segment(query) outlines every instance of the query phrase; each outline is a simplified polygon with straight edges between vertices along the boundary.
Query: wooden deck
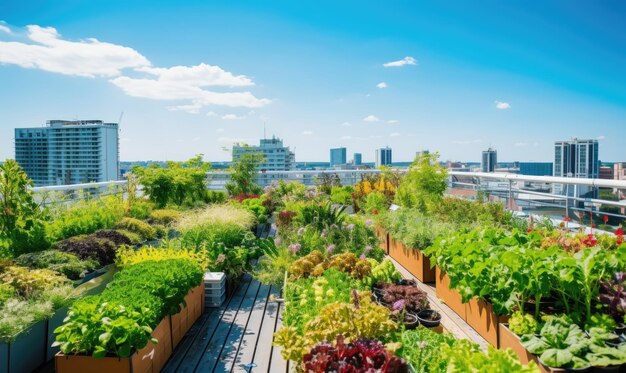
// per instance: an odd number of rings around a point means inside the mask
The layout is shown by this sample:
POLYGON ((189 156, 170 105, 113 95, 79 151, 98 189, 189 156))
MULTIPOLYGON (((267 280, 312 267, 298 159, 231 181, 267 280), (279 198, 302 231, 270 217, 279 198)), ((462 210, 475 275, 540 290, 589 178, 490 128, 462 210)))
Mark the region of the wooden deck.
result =
POLYGON ((205 312, 189 331, 174 352, 163 372, 288 372, 288 363, 281 358, 279 349, 272 347, 273 334, 281 325, 281 316, 282 304, 270 300, 271 296, 280 297, 280 287, 264 285, 246 275, 242 283, 235 293, 219 308, 207 308, 205 312))
POLYGON ((425 284, 421 282, 396 261, 392 258, 387 256, 394 264, 403 277, 409 279, 414 279, 417 283, 419 288, 427 293, 430 306, 433 309, 439 311, 442 316, 441 324, 447 332, 451 333, 457 338, 470 340, 480 345, 482 349, 486 350, 489 343, 482 337, 464 320, 445 304, 441 302, 436 295, 435 285, 431 284, 425 284))

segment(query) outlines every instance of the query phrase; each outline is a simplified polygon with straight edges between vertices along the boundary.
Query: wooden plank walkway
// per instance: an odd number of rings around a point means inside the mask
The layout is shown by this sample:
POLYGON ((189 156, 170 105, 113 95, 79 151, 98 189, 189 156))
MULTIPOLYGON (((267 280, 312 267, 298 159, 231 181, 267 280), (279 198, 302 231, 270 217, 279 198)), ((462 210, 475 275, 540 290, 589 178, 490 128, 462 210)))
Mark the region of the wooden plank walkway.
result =
POLYGON ((435 285, 431 284, 425 284, 421 282, 401 265, 388 255, 387 259, 391 260, 403 277, 409 279, 414 279, 417 283, 419 288, 427 293, 428 300, 431 308, 440 312, 442 316, 441 324, 446 330, 457 338, 470 340, 480 345, 482 349, 486 350, 489 343, 482 337, 464 320, 438 298, 436 295, 435 285))
POLYGON ((264 285, 246 275, 239 288, 220 308, 207 308, 202 316, 188 332, 174 352, 163 372, 268 372, 288 372, 288 364, 280 356, 277 349, 272 346, 273 334, 282 324, 280 315, 282 304, 270 300, 270 296, 280 297, 280 287, 264 285))

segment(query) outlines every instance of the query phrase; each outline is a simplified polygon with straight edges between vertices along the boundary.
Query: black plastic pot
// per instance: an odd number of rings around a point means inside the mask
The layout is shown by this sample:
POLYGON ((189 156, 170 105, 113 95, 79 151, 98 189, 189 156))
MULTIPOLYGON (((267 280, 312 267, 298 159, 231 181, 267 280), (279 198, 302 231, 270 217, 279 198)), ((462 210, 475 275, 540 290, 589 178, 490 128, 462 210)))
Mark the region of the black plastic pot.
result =
POLYGON ((615 333, 619 335, 626 335, 626 324, 624 324, 622 323, 617 326, 615 330, 615 333))
POLYGON ((437 311, 430 309, 421 310, 417 315, 419 321, 423 326, 431 328, 439 326, 441 321, 441 314, 437 311))
POLYGON ((417 286, 417 284, 416 280, 412 279, 400 279, 395 281, 397 285, 412 286, 417 286))
POLYGON ((594 367, 594 371, 597 372, 603 372, 607 373, 612 372, 620 372, 621 365, 611 365, 613 366, 599 367, 594 367))

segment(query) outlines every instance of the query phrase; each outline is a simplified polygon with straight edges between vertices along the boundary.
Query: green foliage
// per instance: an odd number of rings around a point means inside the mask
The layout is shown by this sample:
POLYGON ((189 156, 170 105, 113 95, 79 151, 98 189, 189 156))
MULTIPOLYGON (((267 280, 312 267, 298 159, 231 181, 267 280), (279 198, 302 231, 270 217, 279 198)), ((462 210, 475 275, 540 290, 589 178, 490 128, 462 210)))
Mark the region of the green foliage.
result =
POLYGON ((351 186, 344 186, 342 187, 332 187, 330 195, 331 201, 338 204, 347 205, 352 205, 352 193, 354 192, 354 188, 351 186))
POLYGON ((390 235, 395 239, 400 240, 408 247, 422 250, 431 246, 437 238, 446 236, 457 229, 457 225, 450 223, 439 221, 415 208, 403 208, 396 211, 390 211, 382 216, 382 224, 390 235))
POLYGON ((325 173, 320 173, 316 180, 317 187, 320 192, 327 195, 331 195, 332 189, 341 187, 341 183, 338 174, 334 173, 335 174, 325 173))
POLYGON ((151 213, 154 208, 153 203, 145 200, 135 200, 131 205, 129 202, 128 212, 128 216, 140 220, 144 220, 150 217, 151 213))
POLYGON ((116 223, 122 219, 124 215, 124 205, 120 196, 109 196, 107 197, 84 200, 75 203, 68 207, 58 206, 53 212, 53 218, 46 228, 47 233, 52 241, 56 241, 83 234, 89 234, 101 229, 109 229, 114 227, 116 223))
POLYGON ((262 201, 260 198, 248 198, 243 201, 242 204, 244 206, 254 214, 257 220, 258 221, 263 220, 263 216, 264 218, 266 214, 266 208, 263 206, 262 201))
POLYGON ((132 218, 124 218, 118 222, 116 228, 126 230, 137 234, 144 240, 152 240, 156 238, 156 230, 149 224, 140 220, 132 218))
POLYGON ((156 204, 158 208, 163 208, 170 203, 180 206, 184 204, 192 204, 197 201, 208 202, 206 173, 211 167, 210 163, 204 162, 201 153, 185 162, 180 162, 168 161, 165 167, 161 167, 155 163, 145 168, 139 167, 133 167, 133 174, 137 175, 138 181, 144 187, 144 191, 152 202, 156 204))
POLYGON ((4 305, 0 310, 0 342, 11 342, 21 333, 37 322, 50 317, 54 311, 52 303, 38 300, 25 300, 17 298, 7 299, 4 305))
POLYGON ((285 246, 276 246, 273 240, 269 239, 270 240, 259 240, 259 247, 263 250, 264 254, 259 260, 259 262, 253 273, 255 278, 264 284, 279 285, 283 283, 285 273, 291 265, 295 259, 294 255, 290 253, 289 249, 285 246))
POLYGON ((362 283, 364 288, 368 289, 378 282, 393 283, 397 280, 402 278, 401 274, 398 272, 394 264, 388 259, 384 259, 382 262, 378 263, 373 259, 369 259, 372 266, 371 273, 367 276, 363 278, 362 283))
POLYGON ((155 224, 165 225, 169 225, 173 223, 180 218, 181 214, 180 212, 175 210, 169 209, 159 209, 151 212, 149 218, 150 223, 155 224))
POLYGON ((448 372, 474 372, 507 373, 511 372, 528 373, 540 372, 538 368, 533 362, 526 366, 521 364, 517 355, 511 349, 503 350, 498 350, 489 345, 486 354, 481 351, 477 351, 472 347, 466 347, 469 343, 460 343, 453 348, 448 346, 444 348, 445 353, 449 356, 450 361, 448 368, 448 372))
POLYGON ((210 204, 218 204, 222 203, 226 201, 228 197, 227 193, 222 191, 207 191, 207 193, 206 202, 210 204))
POLYGON ((40 208, 33 198, 33 193, 29 188, 33 186, 32 182, 16 162, 8 159, 0 167, 0 258, 12 257, 28 252, 45 249, 49 246, 45 233, 46 210, 40 208))
POLYGON ((203 275, 203 270, 195 261, 184 259, 170 259, 158 261, 144 261, 126 268, 115 275, 114 279, 104 291, 99 295, 85 297, 74 304, 70 310, 64 324, 55 330, 57 344, 65 354, 90 354, 96 358, 110 356, 129 357, 135 350, 143 348, 150 341, 152 330, 165 315, 177 313, 189 290, 199 284, 203 275))
POLYGON ((431 154, 423 154, 415 159, 411 165, 408 172, 402 178, 400 185, 396 191, 395 199, 395 203, 404 207, 415 207, 425 212, 429 204, 438 202, 442 197, 447 187, 446 181, 447 177, 447 169, 441 166, 438 161, 439 153, 433 153, 431 154))
POLYGON ((4 283, 0 283, 0 307, 8 300, 14 297, 16 294, 15 288, 9 284, 4 283))
POLYGON ((261 187, 255 182, 258 168, 261 163, 264 159, 262 154, 258 153, 245 153, 238 160, 231 165, 231 170, 230 180, 226 185, 226 189, 230 196, 243 195, 259 195, 262 191, 261 187))
POLYGON ((510 318, 508 327, 511 331, 517 335, 532 334, 536 333, 538 331, 539 325, 533 316, 529 314, 525 314, 520 311, 516 311, 510 318))
POLYGON ((59 272, 63 274, 71 280, 76 280, 82 278, 86 274, 95 270, 100 264, 94 259, 81 260, 75 255, 70 253, 53 250, 45 250, 45 251, 20 255, 15 260, 16 264, 33 269, 47 269, 59 272))
POLYGON ((381 212, 386 210, 388 206, 387 198, 382 192, 374 191, 370 193, 365 197, 365 203, 363 207, 364 212, 371 214, 375 211, 381 212))
POLYGON ((334 207, 330 202, 328 202, 322 205, 310 203, 304 206, 297 217, 297 220, 301 222, 302 225, 311 225, 320 231, 331 226, 339 226, 346 220, 345 206, 334 207))
POLYGON ((0 282, 12 286, 15 290, 16 294, 22 297, 29 297, 44 290, 59 286, 68 284, 68 279, 57 272, 46 269, 35 269, 31 270, 24 267, 12 266, 6 268, 0 275, 0 282))
POLYGON ((447 333, 437 333, 421 326, 413 330, 406 330, 402 332, 400 341, 402 345, 401 349, 396 353, 406 360, 416 373, 442 373, 447 372, 447 368, 451 358, 444 353, 444 346, 448 346, 454 348, 459 344, 459 340, 452 335, 447 333))
POLYGON ((82 260, 95 260, 102 266, 112 264, 115 258, 117 247, 114 242, 106 238, 100 238, 94 235, 80 235, 58 242, 54 248, 61 251, 74 254, 82 260))

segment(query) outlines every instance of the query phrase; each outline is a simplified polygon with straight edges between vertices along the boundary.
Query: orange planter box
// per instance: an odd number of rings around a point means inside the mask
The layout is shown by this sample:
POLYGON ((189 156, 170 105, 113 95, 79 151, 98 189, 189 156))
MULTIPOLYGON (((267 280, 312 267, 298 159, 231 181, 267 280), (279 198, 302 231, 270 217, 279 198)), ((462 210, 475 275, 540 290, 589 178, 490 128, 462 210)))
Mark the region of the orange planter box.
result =
POLYGON ((375 232, 376 236, 379 240, 380 241, 379 246, 385 253, 389 254, 389 234, 382 228, 383 227, 377 226, 375 232))
POLYGON ((172 349, 170 329, 170 317, 165 317, 154 330, 152 336, 158 340, 157 344, 150 342, 143 348, 127 358, 112 357, 108 357, 96 359, 90 356, 78 355, 65 355, 59 352, 55 357, 55 371, 58 373, 81 373, 85 372, 96 373, 107 373, 111 372, 122 373, 154 373, 159 372, 165 365, 172 353, 172 349))
POLYGON ((488 302, 480 298, 474 298, 465 304, 465 309, 466 321, 473 329, 493 346, 497 348, 499 345, 499 324, 509 321, 507 316, 497 316, 493 311, 492 305, 488 302))
POLYGON ((499 326, 499 348, 503 350, 508 348, 512 349, 519 358, 519 359, 522 364, 526 364, 533 362, 537 365, 542 373, 550 373, 551 371, 547 368, 540 364, 538 360, 536 355, 532 354, 526 350, 526 348, 521 345, 520 338, 508 328, 508 324, 502 322, 499 326))
POLYGON ((459 293, 455 290, 450 288, 450 280, 446 273, 440 270, 439 267, 435 267, 436 269, 436 296, 456 313, 464 320, 466 320, 466 309, 465 304, 462 303, 462 299, 459 293))
POLYGON ((396 240, 390 237, 389 255, 397 261, 414 276, 420 281, 424 283, 432 283, 436 281, 436 272, 431 266, 430 259, 424 255, 422 251, 418 249, 408 248, 399 240, 396 240))

